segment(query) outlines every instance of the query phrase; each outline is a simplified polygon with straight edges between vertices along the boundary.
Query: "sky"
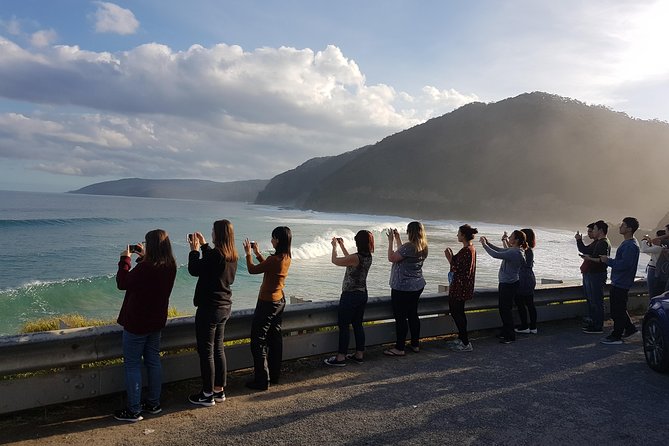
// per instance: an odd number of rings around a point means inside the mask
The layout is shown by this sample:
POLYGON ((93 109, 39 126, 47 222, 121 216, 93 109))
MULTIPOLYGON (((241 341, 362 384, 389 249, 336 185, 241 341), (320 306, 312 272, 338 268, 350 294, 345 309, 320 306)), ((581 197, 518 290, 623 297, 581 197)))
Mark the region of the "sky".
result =
POLYGON ((641 0, 480 0, 382 0, 322 2, 315 1, 143 0, 106 2, 77 0, 1 0, 0 5, 0 189, 61 192, 98 182, 121 178, 192 178, 226 181, 270 178, 315 157, 335 155, 361 147, 474 101, 490 103, 527 92, 542 91, 609 107, 640 119, 669 120, 669 1, 641 0))

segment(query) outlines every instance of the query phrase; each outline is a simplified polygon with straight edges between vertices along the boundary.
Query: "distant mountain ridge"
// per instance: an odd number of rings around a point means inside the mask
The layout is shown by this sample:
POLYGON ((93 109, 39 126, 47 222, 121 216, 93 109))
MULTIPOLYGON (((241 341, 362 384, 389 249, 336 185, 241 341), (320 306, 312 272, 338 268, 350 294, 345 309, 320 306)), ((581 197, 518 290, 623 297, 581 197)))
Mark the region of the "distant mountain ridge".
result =
POLYGON ((111 181, 96 183, 68 193, 79 194, 110 195, 161 198, 169 198, 192 199, 214 201, 232 201, 253 202, 256 198, 259 191, 264 189, 269 180, 253 180, 226 182, 217 182, 205 180, 181 179, 151 179, 129 178, 111 181))
POLYGON ((652 227, 669 209, 669 195, 666 181, 669 156, 669 125, 663 122, 639 120, 601 106, 589 106, 579 101, 536 91, 489 104, 471 103, 449 113, 388 137, 375 144, 336 156, 310 160, 295 169, 274 177, 258 196, 257 203, 292 206, 322 211, 401 215, 414 218, 430 218, 468 220, 582 228, 585 224, 600 218, 614 222, 627 215, 637 216, 645 227, 652 227))

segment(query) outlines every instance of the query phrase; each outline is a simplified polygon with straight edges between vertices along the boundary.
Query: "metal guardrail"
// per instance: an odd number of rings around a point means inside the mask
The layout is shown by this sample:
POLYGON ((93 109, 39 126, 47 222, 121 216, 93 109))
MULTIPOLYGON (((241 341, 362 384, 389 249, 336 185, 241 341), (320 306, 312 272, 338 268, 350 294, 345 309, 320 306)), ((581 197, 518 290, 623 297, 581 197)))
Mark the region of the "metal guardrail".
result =
MULTIPOLYGON (((119 365, 83 369, 81 365, 122 357, 122 328, 118 326, 100 326, 0 337, 0 376, 20 374, 48 370, 44 373, 36 373, 24 378, 17 376, 0 381, 0 414, 67 401, 88 398, 124 390, 123 366, 119 365)), ((284 360, 331 352, 337 349, 337 331, 313 331, 319 328, 337 326, 337 301, 287 305, 283 318, 284 343, 284 360)), ((575 317, 586 313, 581 287, 573 285, 551 285, 551 288, 538 288, 534 294, 540 321, 554 320, 575 317)), ((419 301, 419 313, 422 317, 421 335, 425 337, 457 332, 448 313, 448 300, 445 294, 424 294, 419 301)), ((377 321, 366 328, 367 345, 376 345, 394 341, 394 323, 389 296, 369 298, 365 313, 365 321, 377 321)), ((479 310, 468 314, 470 331, 499 326, 496 290, 477 290, 474 299, 467 302, 466 311, 479 310)), ((194 316, 170 319, 162 332, 161 349, 166 352, 195 347, 194 316)), ((164 382, 171 382, 199 376, 199 362, 194 351, 162 357, 164 382)), ((253 313, 252 308, 234 312, 226 325, 226 340, 248 339, 253 313)), ((229 371, 252 366, 252 359, 248 345, 226 347, 229 371)), ((645 295, 645 282, 637 282, 629 295, 645 295)), ((639 298, 635 304, 644 306, 648 302, 639 298)))

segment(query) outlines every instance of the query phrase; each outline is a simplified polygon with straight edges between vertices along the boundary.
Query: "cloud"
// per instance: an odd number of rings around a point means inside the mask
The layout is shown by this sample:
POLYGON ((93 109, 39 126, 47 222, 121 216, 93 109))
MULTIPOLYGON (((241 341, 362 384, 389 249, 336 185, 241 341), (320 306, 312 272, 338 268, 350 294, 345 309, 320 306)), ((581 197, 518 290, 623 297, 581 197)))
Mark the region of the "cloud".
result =
POLYGON ((21 24, 17 18, 14 17, 7 21, 0 20, 0 27, 6 31, 9 35, 17 36, 21 34, 21 24))
POLYGON ((33 33, 30 40, 32 45, 36 47, 46 47, 52 44, 58 37, 56 31, 52 29, 48 29, 46 30, 41 30, 33 33))
POLYGON ((124 35, 134 34, 139 27, 139 22, 135 17, 132 11, 121 7, 113 3, 105 2, 96 2, 98 8, 94 14, 95 26, 95 31, 99 33, 112 33, 124 35))
POLYGON ((0 95, 14 100, 43 105, 40 112, 0 114, 0 157, 33 160, 33 168, 54 173, 89 176, 102 175, 195 178, 226 180, 272 177, 313 157, 337 154, 363 146, 479 98, 449 89, 427 87, 415 94, 400 92, 385 84, 368 85, 357 64, 333 44, 321 50, 264 47, 248 53, 238 46, 221 44, 208 48, 196 45, 184 51, 175 51, 161 44, 145 44, 126 52, 114 53, 84 51, 74 45, 29 50, 0 37, 0 95))

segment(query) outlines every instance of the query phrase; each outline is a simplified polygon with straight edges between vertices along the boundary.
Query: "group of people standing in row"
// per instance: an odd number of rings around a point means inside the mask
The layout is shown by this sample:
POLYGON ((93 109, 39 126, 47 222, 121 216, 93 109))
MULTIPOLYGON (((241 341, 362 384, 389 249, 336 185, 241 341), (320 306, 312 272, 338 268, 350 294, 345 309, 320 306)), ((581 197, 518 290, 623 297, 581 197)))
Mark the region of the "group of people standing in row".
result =
MULTIPOLYGON (((160 333, 166 323, 169 298, 175 281, 177 268, 168 234, 164 230, 158 229, 146 233, 144 243, 128 246, 121 254, 116 279, 118 288, 126 292, 117 322, 123 326, 123 350, 127 400, 125 408, 114 413, 116 420, 135 422, 143 419, 142 413, 157 414, 161 412, 160 398, 162 382, 160 358, 160 333), (148 386, 145 400, 141 400, 142 382, 142 357, 147 372, 148 386), (137 264, 133 269, 130 256, 137 253, 137 264)), ((202 389, 188 398, 191 403, 203 406, 212 406, 225 400, 227 369, 224 347, 224 327, 231 314, 232 298, 231 286, 234 282, 239 258, 234 239, 233 224, 227 220, 217 220, 213 225, 211 236, 212 247, 200 231, 188 235, 190 247, 188 273, 198 278, 194 293, 196 345, 200 361, 202 389)), ((254 378, 245 385, 251 389, 264 390, 279 382, 282 353, 281 321, 286 302, 283 289, 291 262, 291 247, 292 235, 289 227, 279 226, 272 231, 270 240, 275 253, 265 258, 255 242, 245 239, 243 245, 247 269, 250 274, 263 274, 251 328, 251 350, 254 362, 254 378)))
MULTIPOLYGON (((160 362, 160 333, 166 322, 169 297, 176 277, 176 265, 168 235, 163 229, 147 232, 144 243, 128 246, 121 254, 116 278, 118 289, 127 290, 117 322, 123 326, 123 349, 127 396, 127 407, 115 413, 115 419, 132 422, 142 420, 142 413, 160 414, 161 369, 160 362), (141 399, 141 358, 147 370, 148 386, 145 400, 141 399), (137 265, 131 269, 131 253, 138 254, 137 265)), ((213 223, 210 245, 200 232, 189 234, 190 253, 187 272, 198 278, 194 293, 196 341, 200 364, 202 386, 200 391, 187 397, 192 404, 210 406, 224 401, 227 370, 224 348, 224 328, 231 314, 232 293, 239 257, 235 246, 233 224, 227 220, 220 220, 213 223)), ((250 343, 254 366, 254 378, 245 384, 252 390, 264 390, 280 381, 282 354, 282 314, 286 304, 283 290, 291 261, 291 230, 281 225, 272 231, 270 240, 275 252, 265 258, 255 242, 245 239, 243 245, 247 269, 250 274, 263 274, 250 332, 250 343)), ((614 321, 613 333, 601 342, 613 344, 636 331, 626 312, 627 293, 633 281, 640 247, 632 235, 639 225, 635 218, 627 217, 619 228, 626 240, 618 249, 615 259, 609 258, 610 244, 606 236, 608 226, 602 220, 588 226, 588 235, 594 242, 585 245, 579 232, 575 235, 584 260, 582 267, 584 288, 589 305, 589 318, 586 333, 603 332, 603 292, 607 265, 612 269, 611 311, 614 321)), ((499 272, 498 304, 502 327, 499 337, 502 344, 515 342, 517 333, 537 334, 537 313, 534 303, 535 276, 533 270, 534 262, 535 232, 527 227, 502 236, 502 246, 496 246, 485 237, 478 239, 484 249, 491 257, 502 260, 499 272), (517 306, 521 324, 514 328, 513 303, 517 306)), ((392 264, 390 276, 391 299, 396 331, 396 344, 383 352, 386 356, 401 357, 406 355, 406 336, 410 333, 409 350, 419 353, 420 325, 418 301, 426 285, 421 268, 428 254, 427 237, 422 223, 414 221, 407 225, 405 243, 397 229, 387 229, 387 260, 392 264)), ((367 281, 375 246, 373 233, 362 229, 355 235, 356 253, 349 253, 342 238, 332 238, 331 263, 345 268, 338 313, 339 341, 337 353, 324 361, 328 366, 344 366, 350 361, 363 363, 365 350, 364 313, 368 298, 367 281), (355 351, 349 354, 349 325, 354 329, 355 351)), ((451 351, 470 352, 474 349, 468 337, 465 302, 473 298, 476 270, 475 228, 465 224, 458 228, 457 239, 462 246, 456 254, 450 247, 443 252, 449 264, 449 311, 458 330, 458 338, 448 343, 451 351)), ((647 240, 657 245, 669 240, 669 235, 663 234, 657 239, 647 240)))

